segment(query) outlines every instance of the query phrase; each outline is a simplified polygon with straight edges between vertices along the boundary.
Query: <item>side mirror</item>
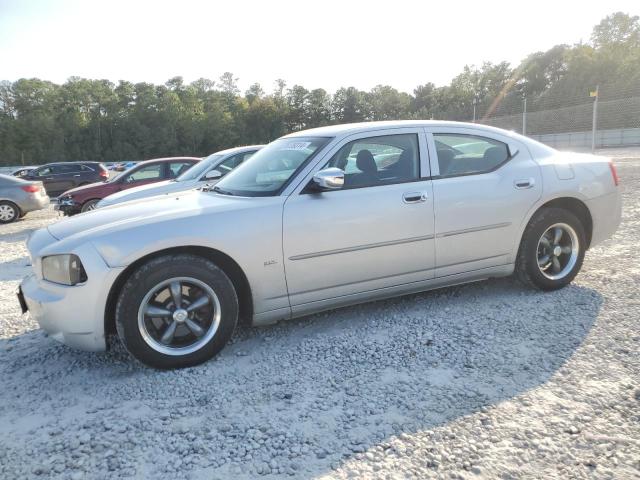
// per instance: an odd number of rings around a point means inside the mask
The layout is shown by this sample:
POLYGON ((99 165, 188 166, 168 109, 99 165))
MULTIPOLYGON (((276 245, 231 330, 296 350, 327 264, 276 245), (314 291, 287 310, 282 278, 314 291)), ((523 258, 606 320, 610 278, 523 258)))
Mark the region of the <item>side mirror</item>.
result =
POLYGON ((212 180, 219 179, 223 176, 221 172, 218 170, 213 169, 209 171, 205 174, 204 179, 208 180, 212 180))
POLYGON ((313 181, 320 190, 336 190, 341 189, 344 185, 344 171, 336 167, 332 167, 321 170, 313 176, 313 181))

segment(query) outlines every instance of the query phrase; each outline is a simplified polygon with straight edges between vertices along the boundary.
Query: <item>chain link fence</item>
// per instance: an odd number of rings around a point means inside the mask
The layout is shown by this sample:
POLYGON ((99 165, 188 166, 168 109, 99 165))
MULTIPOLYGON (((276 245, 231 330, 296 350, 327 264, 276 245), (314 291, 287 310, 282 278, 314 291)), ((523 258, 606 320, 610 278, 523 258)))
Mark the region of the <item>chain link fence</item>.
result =
POLYGON ((542 97, 534 101, 523 98, 512 98, 505 102, 498 101, 492 110, 481 112, 477 115, 478 122, 522 133, 557 148, 593 148, 640 145, 640 85, 630 85, 609 84, 586 86, 566 92, 556 92, 553 97, 542 97))

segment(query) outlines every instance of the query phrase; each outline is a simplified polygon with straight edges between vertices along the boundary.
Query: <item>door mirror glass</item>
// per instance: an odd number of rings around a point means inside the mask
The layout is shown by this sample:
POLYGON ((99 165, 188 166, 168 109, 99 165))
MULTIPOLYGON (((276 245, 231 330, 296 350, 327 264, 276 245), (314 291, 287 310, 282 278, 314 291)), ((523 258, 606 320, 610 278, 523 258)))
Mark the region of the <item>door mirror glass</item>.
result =
POLYGON ((213 180, 221 178, 223 176, 221 172, 219 170, 213 169, 215 170, 211 170, 205 174, 204 179, 209 180, 213 180))
POLYGON ((344 171, 336 167, 331 167, 318 171, 313 177, 313 181, 318 188, 322 190, 336 190, 341 189, 344 185, 344 171))

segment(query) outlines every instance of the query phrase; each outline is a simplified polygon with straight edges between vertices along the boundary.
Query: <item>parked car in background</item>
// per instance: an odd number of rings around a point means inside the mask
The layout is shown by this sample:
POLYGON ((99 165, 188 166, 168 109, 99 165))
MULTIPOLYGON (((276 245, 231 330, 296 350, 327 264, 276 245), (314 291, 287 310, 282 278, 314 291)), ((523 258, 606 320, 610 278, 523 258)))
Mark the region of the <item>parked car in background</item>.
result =
POLYGON ((29 172, 36 168, 35 166, 30 166, 26 167, 23 167, 11 173, 12 176, 18 177, 22 177, 26 176, 29 172))
POLYGON ((22 177, 27 180, 42 181, 48 195, 52 196, 56 196, 65 191, 75 187, 86 185, 97 182, 102 182, 108 179, 108 172, 104 166, 97 162, 63 162, 59 163, 51 163, 35 168, 22 177))
POLYGON ((29 212, 45 208, 51 203, 42 183, 38 181, 28 181, 8 175, 4 175, 0 174, 0 224, 9 223, 21 218, 29 212))
POLYGON ((149 197, 154 195, 171 194, 209 184, 213 186, 216 182, 242 163, 260 149, 264 145, 255 145, 233 148, 217 152, 209 156, 174 179, 141 186, 112 194, 99 201, 96 208, 108 206, 132 200, 149 197))
POLYGON ((135 166, 138 162, 123 162, 115 164, 114 169, 113 167, 114 170, 119 172, 124 171, 135 166))
POLYGON ((132 168, 103 183, 84 186, 68 190, 58 197, 58 204, 54 207, 67 215, 71 215, 95 209, 98 202, 107 196, 120 191, 139 186, 176 178, 202 159, 195 157, 173 157, 150 160, 138 163, 132 168))
POLYGON ((569 284, 580 270, 586 250, 612 236, 621 219, 621 196, 616 170, 609 158, 560 152, 516 133, 478 124, 429 121, 405 121, 338 125, 297 132, 273 141, 207 191, 196 190, 114 206, 49 225, 33 233, 27 243, 35 272, 21 283, 20 302, 52 337, 69 345, 95 351, 106 349, 106 335, 116 332, 127 350, 143 363, 160 368, 184 367, 206 361, 222 349, 230 338, 240 317, 258 326, 346 305, 515 273, 524 284, 543 290, 556 290, 569 284), (478 143, 470 152, 463 145, 478 143))

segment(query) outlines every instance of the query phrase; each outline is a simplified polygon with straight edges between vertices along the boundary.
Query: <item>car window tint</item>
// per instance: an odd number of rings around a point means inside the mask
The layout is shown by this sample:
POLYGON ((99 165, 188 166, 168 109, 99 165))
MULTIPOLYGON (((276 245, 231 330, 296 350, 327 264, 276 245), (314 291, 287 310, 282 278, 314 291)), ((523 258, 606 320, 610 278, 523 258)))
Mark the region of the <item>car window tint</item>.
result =
POLYGON ((149 180, 159 179, 161 178, 162 166, 164 164, 154 164, 145 166, 136 171, 131 173, 126 177, 125 182, 133 182, 149 180))
POLYGON ((94 169, 86 165, 80 165, 80 167, 81 171, 86 172, 90 172, 94 171, 94 169))
POLYGON ((185 172, 194 165, 192 162, 171 162, 169 165, 168 174, 168 178, 175 178, 185 172))
POLYGON ((38 170, 32 173, 36 176, 47 176, 53 174, 53 172, 52 167, 48 166, 50 167, 45 167, 38 170))
POLYGON ((76 173, 80 171, 80 166, 77 164, 68 163, 70 164, 64 164, 58 165, 54 167, 54 173, 59 174, 61 174, 76 173))
POLYGON ((215 169, 221 172, 223 176, 225 175, 245 161, 247 159, 251 157, 255 152, 244 152, 230 157, 226 159, 217 165, 215 169))
POLYGON ((434 134, 440 172, 440 176, 453 176, 484 173, 494 170, 509 159, 509 153, 508 146, 502 142, 484 137, 461 134, 434 134))
POLYGON ((345 171, 345 181, 344 188, 356 188, 406 182, 419 179, 419 156, 418 139, 416 134, 400 134, 358 139, 343 146, 323 168, 336 167, 345 171))

